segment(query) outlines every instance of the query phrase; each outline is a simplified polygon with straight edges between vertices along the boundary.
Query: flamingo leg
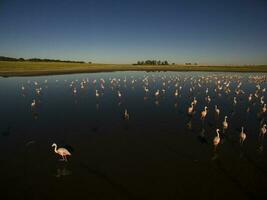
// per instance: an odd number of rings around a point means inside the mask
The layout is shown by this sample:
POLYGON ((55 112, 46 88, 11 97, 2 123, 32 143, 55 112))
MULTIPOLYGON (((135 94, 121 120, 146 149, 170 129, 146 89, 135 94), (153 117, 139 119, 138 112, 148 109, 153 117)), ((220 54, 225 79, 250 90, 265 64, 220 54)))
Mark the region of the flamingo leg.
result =
POLYGON ((61 158, 60 161, 64 161, 65 160, 63 155, 60 156, 62 156, 62 160, 61 158))

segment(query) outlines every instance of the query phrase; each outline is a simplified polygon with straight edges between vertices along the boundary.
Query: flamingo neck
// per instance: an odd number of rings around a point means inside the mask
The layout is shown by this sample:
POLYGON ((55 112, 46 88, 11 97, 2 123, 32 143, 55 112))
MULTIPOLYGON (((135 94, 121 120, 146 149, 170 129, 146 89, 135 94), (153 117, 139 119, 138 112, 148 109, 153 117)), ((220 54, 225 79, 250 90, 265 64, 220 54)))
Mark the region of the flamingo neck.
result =
POLYGON ((219 130, 216 130, 217 135, 219 138, 219 130))
POLYGON ((55 145, 54 149, 55 153, 59 152, 57 150, 57 145, 55 145))

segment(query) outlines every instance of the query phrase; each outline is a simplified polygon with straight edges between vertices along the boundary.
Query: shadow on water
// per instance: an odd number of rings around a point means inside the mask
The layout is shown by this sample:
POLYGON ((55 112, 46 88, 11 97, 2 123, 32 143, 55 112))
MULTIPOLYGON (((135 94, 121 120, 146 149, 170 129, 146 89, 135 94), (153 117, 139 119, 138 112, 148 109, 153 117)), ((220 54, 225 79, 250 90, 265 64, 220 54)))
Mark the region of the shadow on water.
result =
MULTIPOLYGON (((264 168, 263 168, 256 163, 248 154, 248 153, 244 151, 241 148, 242 152, 242 157, 246 159, 248 162, 250 164, 258 170, 256 171, 258 171, 265 175, 266 177, 267 173, 267 170, 264 168)), ((224 136, 225 140, 229 143, 232 148, 235 149, 235 147, 234 142, 228 137, 230 136, 224 136)))
POLYGON ((130 192, 120 183, 118 183, 113 180, 106 174, 105 173, 95 169, 91 168, 90 166, 83 162, 81 162, 80 165, 83 169, 85 169, 90 173, 104 180, 108 183, 116 190, 122 194, 124 196, 128 198, 126 199, 138 199, 130 192))
POLYGON ((212 161, 215 163, 218 170, 223 173, 224 176, 229 180, 244 194, 250 199, 257 199, 254 193, 251 192, 248 187, 244 187, 239 180, 229 173, 225 167, 224 167, 222 162, 220 160, 218 156, 212 161))
POLYGON ((11 133, 11 126, 7 126, 9 127, 5 130, 1 132, 1 135, 5 137, 10 135, 11 133))
POLYGON ((55 176, 57 178, 59 178, 70 175, 72 174, 71 170, 69 170, 64 166, 59 168, 58 167, 57 172, 55 176))
POLYGON ((202 144, 208 144, 208 140, 206 138, 205 133, 205 129, 202 129, 202 130, 198 136, 197 137, 198 141, 202 144))

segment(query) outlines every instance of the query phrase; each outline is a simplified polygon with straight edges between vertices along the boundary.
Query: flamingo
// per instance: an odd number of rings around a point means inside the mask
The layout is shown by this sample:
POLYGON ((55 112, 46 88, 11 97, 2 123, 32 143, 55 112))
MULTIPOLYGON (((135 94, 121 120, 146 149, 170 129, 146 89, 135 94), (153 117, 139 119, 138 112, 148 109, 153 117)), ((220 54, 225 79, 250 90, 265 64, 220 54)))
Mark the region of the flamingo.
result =
POLYGON ((31 104, 31 107, 35 107, 36 105, 36 100, 34 98, 31 104))
POLYGON ((265 113, 267 108, 266 109, 266 104, 264 104, 264 106, 262 108, 262 112, 265 113))
POLYGON ((215 136, 213 140, 213 144, 215 147, 215 149, 220 142, 220 138, 219 129, 216 129, 216 132, 217 136, 215 136))
POLYGON ((236 105, 237 103, 236 97, 234 97, 233 101, 233 105, 236 105))
POLYGON ((209 104, 211 101, 211 99, 209 95, 208 95, 206 99, 209 104))
POLYGON ((124 119, 127 120, 129 120, 129 114, 126 108, 124 114, 124 119))
POLYGON ((122 96, 119 90, 118 92, 118 97, 120 98, 122 96))
POLYGON ((242 128, 240 135, 240 143, 243 144, 243 143, 246 138, 246 133, 244 132, 244 128, 242 125, 241 130, 242 128))
POLYGON ((264 104, 264 99, 263 101, 264 97, 263 95, 260 99, 260 103, 263 104, 264 104))
POLYGON ((98 97, 99 97, 99 93, 97 89, 95 92, 95 96, 98 97))
POLYGON ((248 98, 249 103, 252 99, 252 94, 250 94, 248 98))
POLYGON ((174 94, 177 98, 178 95, 178 91, 177 88, 174 94))
POLYGON ((194 97, 193 100, 193 104, 196 105, 197 103, 196 97, 194 97))
POLYGON ((54 152, 60 155, 61 157, 62 155, 62 160, 67 162, 67 156, 69 156, 72 154, 65 148, 57 148, 57 144, 55 142, 54 144, 53 142, 52 147, 54 147, 54 152))
POLYGON ((73 90, 74 95, 75 94, 77 93, 77 89, 75 87, 73 90))
POLYGON ((265 135, 267 131, 266 127, 267 125, 265 124, 264 124, 261 129, 260 131, 260 135, 263 136, 265 135))
POLYGON ((217 105, 215 105, 215 111, 219 117, 220 111, 217 105))
POLYGON ((228 128, 228 124, 227 119, 229 117, 225 116, 223 123, 223 128, 226 129, 228 128))
POLYGON ((159 90, 157 90, 155 94, 156 97, 159 96, 159 90))
POLYGON ((201 113, 201 119, 204 119, 206 117, 207 113, 207 106, 205 106, 203 111, 201 113))
POLYGON ((191 115, 193 111, 194 105, 193 101, 191 104, 192 105, 188 107, 188 114, 191 115))

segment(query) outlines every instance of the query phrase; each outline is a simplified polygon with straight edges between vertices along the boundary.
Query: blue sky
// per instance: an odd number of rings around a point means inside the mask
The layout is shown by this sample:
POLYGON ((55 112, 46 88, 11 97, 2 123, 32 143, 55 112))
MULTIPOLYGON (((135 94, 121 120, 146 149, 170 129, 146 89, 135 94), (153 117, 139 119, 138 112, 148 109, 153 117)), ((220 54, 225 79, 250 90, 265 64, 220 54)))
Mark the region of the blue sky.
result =
POLYGON ((153 59, 167 60, 178 63, 191 62, 196 62, 204 64, 267 64, 267 0, 239 0, 226 1, 204 0, 200 1, 196 0, 92 0, 83 1, 75 0, 48 0, 44 1, 24 0, 0 0, 0 55, 15 57, 24 57, 29 58, 33 57, 91 61, 101 63, 132 63, 138 60, 153 59))

